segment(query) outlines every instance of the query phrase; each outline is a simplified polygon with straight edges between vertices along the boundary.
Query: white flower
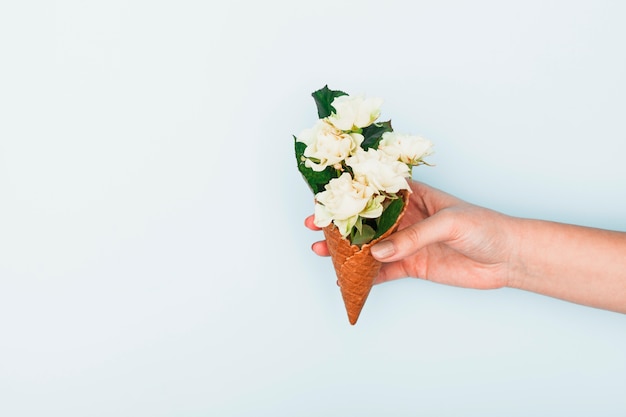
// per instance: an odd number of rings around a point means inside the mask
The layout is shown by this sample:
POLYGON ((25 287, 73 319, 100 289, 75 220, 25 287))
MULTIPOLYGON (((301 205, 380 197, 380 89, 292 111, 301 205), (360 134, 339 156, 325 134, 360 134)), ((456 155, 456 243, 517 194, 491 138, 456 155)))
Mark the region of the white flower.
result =
POLYGON ((345 95, 337 97, 333 100, 332 105, 335 110, 328 118, 329 122, 339 129, 345 131, 357 130, 368 126, 374 122, 380 115, 380 108, 382 104, 382 99, 376 98, 365 98, 361 96, 349 96, 345 95))
POLYGON ((314 127, 303 131, 297 136, 297 140, 307 145, 303 155, 306 157, 305 166, 319 172, 324 170, 327 166, 331 166, 341 162, 356 151, 360 146, 364 139, 362 135, 357 133, 345 133, 339 130, 323 119, 317 121, 314 127))
POLYGON ((419 165, 422 161, 422 159, 432 153, 432 142, 419 136, 403 134, 399 134, 394 132, 385 132, 379 144, 378 149, 389 155, 393 158, 409 165, 419 165))
POLYGON ((346 160, 346 164, 352 168, 356 180, 376 190, 377 192, 396 193, 403 189, 410 189, 406 178, 410 176, 409 167, 405 164, 376 149, 371 148, 366 151, 359 148, 356 154, 346 160))
POLYGON ((332 222, 338 227, 342 236, 346 237, 357 222, 359 216, 373 218, 379 217, 382 213, 382 196, 375 196, 373 189, 353 180, 349 173, 345 172, 340 177, 330 180, 325 187, 325 191, 318 193, 315 197, 316 201, 315 210, 315 225, 319 227, 326 227, 332 222))

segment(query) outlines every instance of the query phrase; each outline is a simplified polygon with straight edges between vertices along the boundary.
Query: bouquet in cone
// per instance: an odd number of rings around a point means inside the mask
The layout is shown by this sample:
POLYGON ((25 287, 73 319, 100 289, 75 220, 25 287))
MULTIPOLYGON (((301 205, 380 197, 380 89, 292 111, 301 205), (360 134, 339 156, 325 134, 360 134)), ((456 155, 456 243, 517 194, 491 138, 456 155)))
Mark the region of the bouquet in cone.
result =
POLYGON ((423 159, 432 153, 432 142, 417 136, 397 133, 392 130, 391 121, 378 122, 382 99, 351 96, 342 91, 332 90, 326 86, 312 93, 317 107, 318 119, 314 126, 301 132, 295 139, 295 153, 299 170, 315 196, 315 224, 323 230, 341 291, 349 321, 352 325, 356 323, 382 264, 371 256, 370 247, 394 232, 406 208, 411 190, 408 181, 412 176, 413 167, 424 164, 428 165, 423 159))

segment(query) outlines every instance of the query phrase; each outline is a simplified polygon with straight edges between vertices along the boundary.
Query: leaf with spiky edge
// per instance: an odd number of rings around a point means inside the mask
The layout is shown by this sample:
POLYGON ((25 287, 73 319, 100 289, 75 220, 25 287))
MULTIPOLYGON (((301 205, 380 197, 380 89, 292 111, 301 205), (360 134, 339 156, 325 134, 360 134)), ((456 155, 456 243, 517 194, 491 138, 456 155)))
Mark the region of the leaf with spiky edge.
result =
POLYGON ((378 225, 375 237, 373 238, 375 239, 381 236, 394 225, 400 214, 404 206, 404 201, 402 198, 398 198, 391 201, 389 205, 385 208, 381 216, 378 220, 378 225))
POLYGON ((374 123, 362 129, 362 134, 364 137, 361 147, 365 150, 370 148, 377 149, 383 134, 387 132, 392 132, 391 120, 387 121, 378 123, 374 123))
POLYGON ((337 171, 331 167, 328 167, 320 172, 314 171, 313 169, 306 167, 303 154, 306 148, 306 144, 299 142, 294 135, 295 148, 295 152, 298 168, 313 193, 316 194, 319 192, 324 191, 324 187, 329 181, 337 176, 337 171))
POLYGON ((314 99, 317 107, 318 115, 320 119, 325 118, 331 115, 335 110, 332 106, 332 103, 334 99, 341 96, 348 95, 348 94, 342 91, 336 90, 330 90, 326 84, 324 87, 312 93, 314 99))

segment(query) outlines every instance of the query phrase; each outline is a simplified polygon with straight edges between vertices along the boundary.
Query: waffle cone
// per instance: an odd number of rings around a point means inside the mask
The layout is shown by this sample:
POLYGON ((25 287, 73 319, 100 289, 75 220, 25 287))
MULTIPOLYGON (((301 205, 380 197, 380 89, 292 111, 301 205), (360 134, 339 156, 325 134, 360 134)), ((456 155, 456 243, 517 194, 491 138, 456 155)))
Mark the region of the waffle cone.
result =
POLYGON ((348 239, 342 237, 337 227, 332 223, 323 229, 328 248, 338 280, 339 285, 350 324, 354 325, 357 321, 382 264, 371 255, 371 247, 380 240, 384 239, 397 230, 399 222, 408 206, 409 192, 403 192, 403 198, 405 203, 403 209, 394 225, 380 237, 360 247, 351 244, 348 239))

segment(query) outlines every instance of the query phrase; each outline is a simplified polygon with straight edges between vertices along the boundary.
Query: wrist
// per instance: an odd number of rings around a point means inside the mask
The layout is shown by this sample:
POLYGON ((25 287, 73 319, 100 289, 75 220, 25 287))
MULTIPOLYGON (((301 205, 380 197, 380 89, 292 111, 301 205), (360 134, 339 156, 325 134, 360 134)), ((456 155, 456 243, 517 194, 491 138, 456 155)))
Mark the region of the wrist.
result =
POLYGON ((532 230, 534 227, 532 220, 519 218, 511 217, 510 228, 507 232, 508 238, 510 239, 509 244, 510 251, 509 252, 507 262, 508 267, 507 282, 506 286, 510 288, 520 289, 524 289, 531 274, 527 261, 529 258, 529 244, 532 245, 532 230))

